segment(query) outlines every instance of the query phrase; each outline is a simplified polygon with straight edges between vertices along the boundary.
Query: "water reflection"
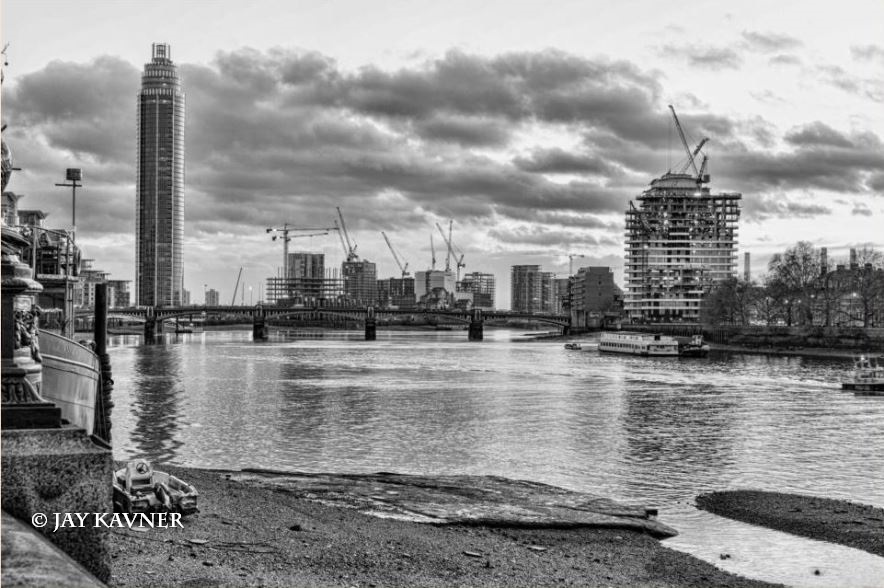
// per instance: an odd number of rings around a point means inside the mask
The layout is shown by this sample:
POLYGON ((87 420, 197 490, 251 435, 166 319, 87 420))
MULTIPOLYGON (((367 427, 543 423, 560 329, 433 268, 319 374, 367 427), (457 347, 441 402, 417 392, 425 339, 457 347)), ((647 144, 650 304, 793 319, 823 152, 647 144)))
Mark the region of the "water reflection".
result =
POLYGON ((181 355, 176 348, 159 345, 142 345, 133 348, 134 360, 131 392, 133 399, 132 413, 135 418, 132 436, 139 454, 149 459, 162 461, 172 459, 184 442, 178 435, 178 419, 181 400, 184 390, 181 374, 181 355))

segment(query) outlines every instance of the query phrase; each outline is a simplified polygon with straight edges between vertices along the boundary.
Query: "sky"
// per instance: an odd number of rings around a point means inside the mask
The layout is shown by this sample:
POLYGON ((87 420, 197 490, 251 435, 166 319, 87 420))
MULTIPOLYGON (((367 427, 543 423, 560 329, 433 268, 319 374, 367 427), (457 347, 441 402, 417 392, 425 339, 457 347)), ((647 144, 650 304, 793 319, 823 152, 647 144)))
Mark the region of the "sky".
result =
MULTIPOLYGON (((770 256, 803 239, 829 249, 830 258, 846 258, 850 247, 884 247, 884 3, 876 0, 828 2, 697 2, 676 4, 653 1, 410 1, 2 0, 2 34, 7 60, 0 109, 17 171, 7 188, 25 196, 19 206, 48 211, 47 227, 70 226, 71 194, 58 186, 67 167, 82 167, 85 185, 77 194, 77 239, 86 256, 116 279, 134 279, 136 97, 153 42, 168 42, 186 93, 185 285, 197 303, 209 287, 230 298, 241 266, 247 303, 260 297, 264 280, 282 265, 282 246, 265 232, 286 223, 302 227, 331 227, 340 206, 360 256, 377 264, 379 278, 401 275, 380 233, 384 231, 413 272, 430 266, 430 234, 435 236, 437 267, 445 265, 444 245, 434 225, 453 221, 453 241, 464 253, 465 270, 495 273, 498 308, 509 308, 511 264, 537 264, 564 277, 573 253, 575 266, 610 265, 622 286, 625 209, 653 179, 686 163, 668 105, 674 105, 692 146, 705 136, 712 190, 743 194, 738 253, 751 252, 753 277, 762 277, 770 256)), ((327 267, 338 266, 345 255, 336 234, 292 239, 290 251, 324 251, 327 267)))

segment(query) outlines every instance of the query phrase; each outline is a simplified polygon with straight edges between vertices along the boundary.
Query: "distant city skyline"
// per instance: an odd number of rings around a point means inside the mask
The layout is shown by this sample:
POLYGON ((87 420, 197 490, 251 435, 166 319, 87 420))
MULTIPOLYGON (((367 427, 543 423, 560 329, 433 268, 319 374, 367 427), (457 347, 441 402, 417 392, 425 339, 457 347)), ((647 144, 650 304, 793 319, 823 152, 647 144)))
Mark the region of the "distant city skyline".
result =
MULTIPOLYGON (((28 207, 50 212, 48 224, 61 226, 70 216, 69 205, 52 185, 66 167, 82 167, 87 181, 78 196, 78 245, 116 278, 133 279, 135 122, 131 106, 146 46, 168 41, 188 89, 188 223, 184 230, 185 287, 196 294, 207 283, 229 299, 240 266, 245 284, 257 288, 279 268, 279 246, 268 239, 263 228, 284 222, 326 227, 341 205, 361 257, 377 264, 378 279, 400 274, 379 232, 386 231, 414 272, 430 266, 429 237, 435 223, 454 218, 455 241, 465 253, 466 272, 491 272, 497 277, 498 307, 510 307, 510 266, 535 264, 564 277, 569 253, 584 254, 573 267, 610 266, 623 286, 624 214, 629 202, 682 157, 665 105, 674 104, 693 141, 708 135, 713 190, 744 193, 738 253, 751 252, 753 278, 763 275, 769 256, 803 239, 826 248, 833 259, 846 258, 849 247, 883 246, 878 228, 884 208, 884 46, 879 38, 884 5, 870 2, 704 5, 689 17, 653 1, 601 7, 569 2, 446 3, 261 2, 62 2, 7 0, 3 4, 3 40, 10 43, 3 95, 3 117, 18 172, 9 188, 27 197, 28 207)), ((344 257, 334 235, 301 240, 298 248, 325 254, 327 267, 339 267, 344 257)))

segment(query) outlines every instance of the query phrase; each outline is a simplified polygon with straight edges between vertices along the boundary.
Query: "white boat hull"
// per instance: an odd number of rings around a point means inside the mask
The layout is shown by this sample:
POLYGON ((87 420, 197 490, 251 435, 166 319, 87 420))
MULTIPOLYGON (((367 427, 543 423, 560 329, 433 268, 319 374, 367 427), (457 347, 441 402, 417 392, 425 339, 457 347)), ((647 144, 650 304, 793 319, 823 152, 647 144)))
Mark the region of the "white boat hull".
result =
POLYGON ((41 394, 45 400, 55 403, 61 410, 62 418, 92 434, 94 430, 95 408, 100 386, 100 363, 97 355, 89 349, 72 340, 50 332, 40 331, 39 338, 43 368, 41 394))

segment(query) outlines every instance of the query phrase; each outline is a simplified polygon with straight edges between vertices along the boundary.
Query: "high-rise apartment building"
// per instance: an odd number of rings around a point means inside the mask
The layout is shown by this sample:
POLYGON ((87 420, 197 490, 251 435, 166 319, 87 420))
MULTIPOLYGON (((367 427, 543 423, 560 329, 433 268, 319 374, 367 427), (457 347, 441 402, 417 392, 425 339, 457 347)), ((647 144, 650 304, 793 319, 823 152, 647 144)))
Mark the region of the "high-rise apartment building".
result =
POLYGON ((540 265, 514 265, 511 269, 511 309, 515 312, 539 312, 542 304, 542 286, 540 276, 540 265))
POLYGON ((155 43, 152 47, 152 61, 146 64, 142 76, 142 86, 137 101, 136 223, 136 304, 141 305, 160 306, 179 305, 183 302, 183 259, 182 255, 184 212, 184 142, 185 96, 178 77, 177 70, 170 57, 170 46, 164 43, 155 43))
POLYGON ((376 264, 365 260, 359 261, 346 261, 342 262, 343 295, 346 302, 356 305, 375 306, 378 302, 376 264))
POLYGON ((219 292, 215 289, 208 289, 205 294, 205 302, 206 306, 219 306, 220 301, 220 297, 219 292))
POLYGON ((638 207, 631 203, 626 215, 626 245, 625 276, 626 284, 625 311, 631 323, 698 323, 702 298, 717 282, 734 276, 736 265, 737 224, 739 219, 741 193, 711 193, 709 188, 703 185, 709 177, 700 173, 697 177, 684 173, 667 173, 651 182, 650 188, 637 197, 638 207))

